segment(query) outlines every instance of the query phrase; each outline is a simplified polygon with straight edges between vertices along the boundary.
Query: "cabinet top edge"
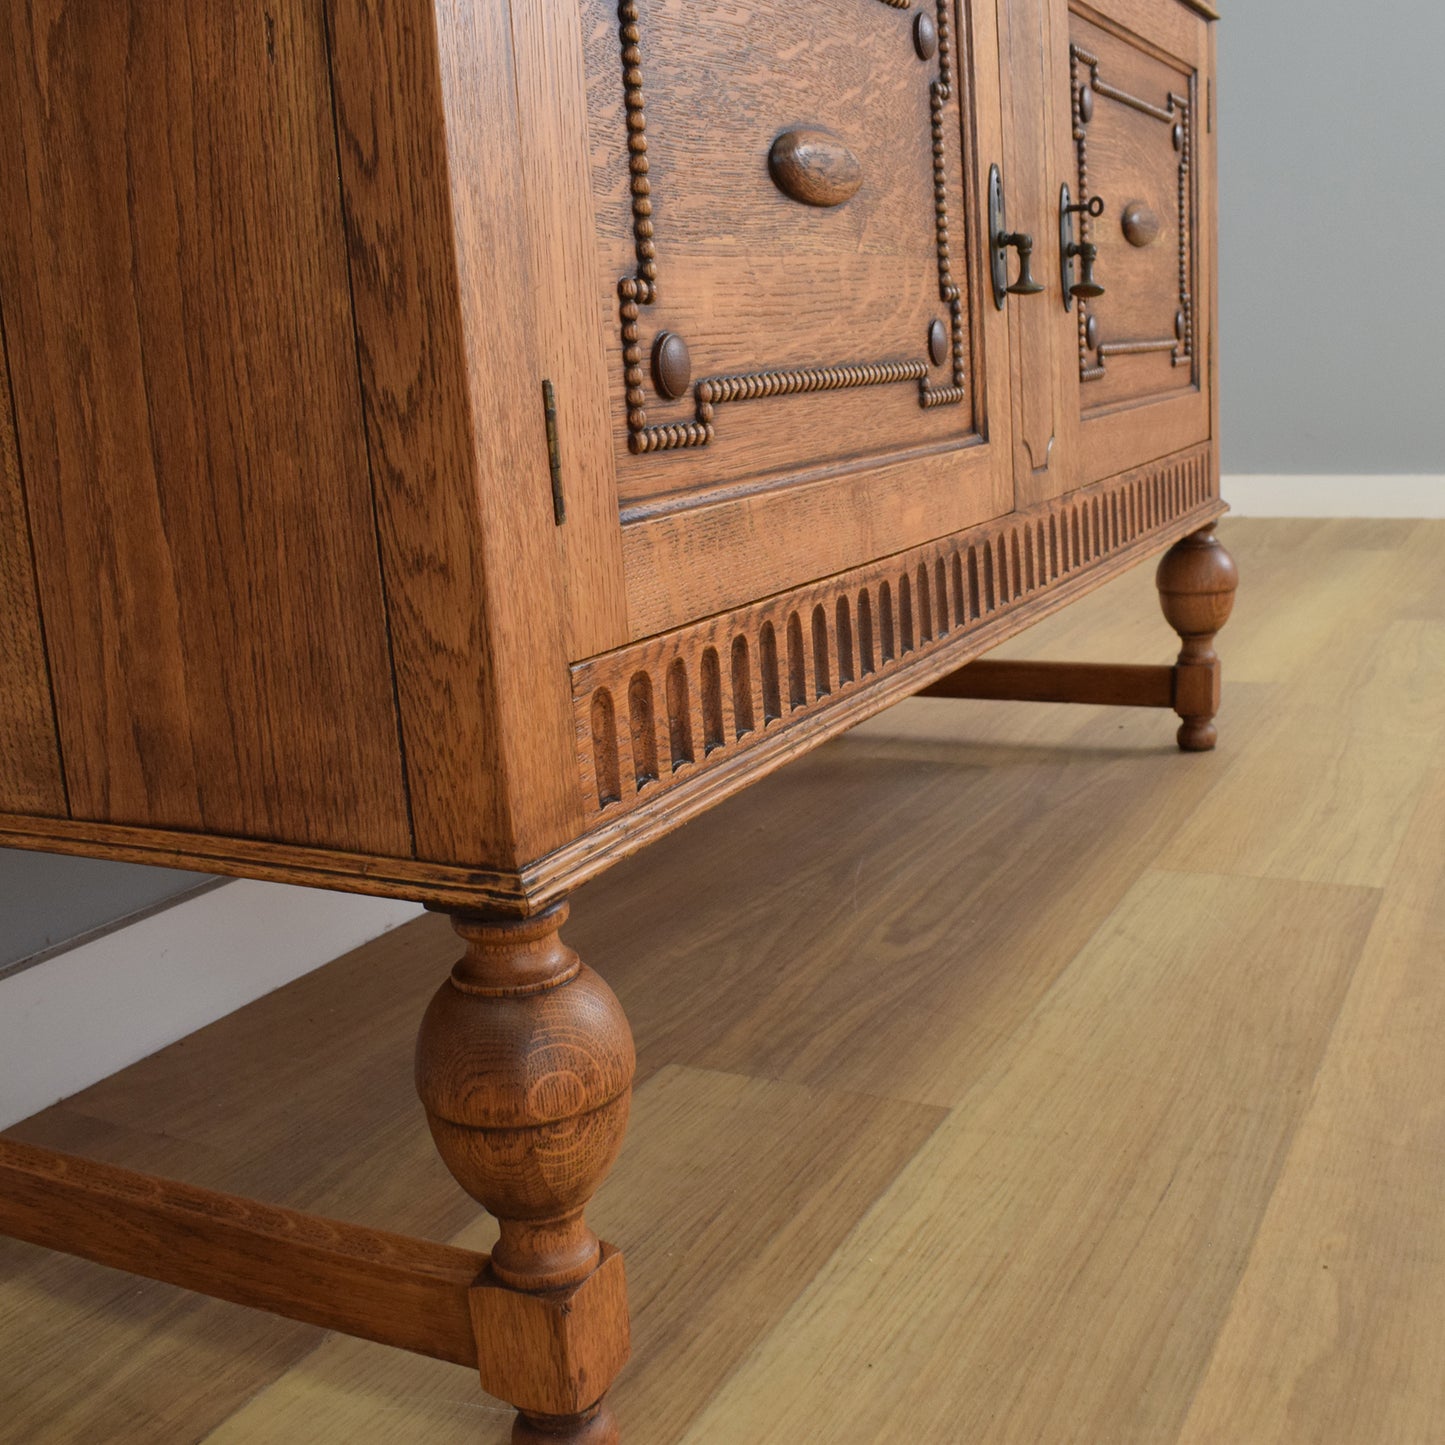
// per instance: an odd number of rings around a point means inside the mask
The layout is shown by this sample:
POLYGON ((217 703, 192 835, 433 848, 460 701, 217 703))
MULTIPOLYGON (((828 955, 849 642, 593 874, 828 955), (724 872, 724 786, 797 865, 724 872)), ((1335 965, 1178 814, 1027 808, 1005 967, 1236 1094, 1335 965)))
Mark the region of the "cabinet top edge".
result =
POLYGON ((1210 0, 1180 0, 1186 7, 1212 21, 1217 21, 1221 18, 1219 11, 1210 0))

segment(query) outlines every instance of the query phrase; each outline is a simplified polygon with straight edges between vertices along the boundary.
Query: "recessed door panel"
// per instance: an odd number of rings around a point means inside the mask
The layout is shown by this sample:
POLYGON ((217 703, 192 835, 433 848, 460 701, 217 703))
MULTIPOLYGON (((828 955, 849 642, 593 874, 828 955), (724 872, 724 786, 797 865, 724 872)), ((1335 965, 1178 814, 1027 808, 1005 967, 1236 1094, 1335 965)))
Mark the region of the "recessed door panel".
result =
POLYGON ((1076 210, 1064 223, 1061 247, 1072 237, 1079 248, 1061 282, 1061 291, 1072 282, 1071 314, 1077 357, 1078 413, 1082 421, 1080 482, 1087 482, 1202 440, 1209 435, 1208 362, 1209 279, 1200 231, 1200 177, 1211 145, 1202 62, 1207 22, 1195 16, 1180 28, 1173 3, 1159 7, 1175 20, 1169 36, 1185 38, 1188 55, 1176 55, 1129 25, 1138 6, 1124 6, 1121 17, 1070 9, 1065 93, 1073 144, 1066 184, 1076 210))
POLYGON ((1006 338, 982 282, 983 174, 997 153, 996 41, 990 3, 980 22, 954 0, 822 0, 806 5, 698 6, 660 0, 582 0, 592 168, 614 452, 631 630, 636 636, 953 531, 1009 508, 1006 338))

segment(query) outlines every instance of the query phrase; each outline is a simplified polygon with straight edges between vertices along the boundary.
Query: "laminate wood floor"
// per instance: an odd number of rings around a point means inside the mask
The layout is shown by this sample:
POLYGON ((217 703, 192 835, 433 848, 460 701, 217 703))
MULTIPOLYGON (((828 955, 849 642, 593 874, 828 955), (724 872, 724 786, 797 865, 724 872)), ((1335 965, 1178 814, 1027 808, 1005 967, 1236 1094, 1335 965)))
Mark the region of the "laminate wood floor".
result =
MULTIPOLYGON (((621 995, 636 1033, 641 1066, 629 1142, 590 1214, 628 1256, 636 1351, 614 1394, 628 1445, 990 1445, 994 1442, 1435 1445, 1445 1428, 1445 522, 1227 521, 1221 532, 1242 566, 1239 609, 1221 638, 1227 689, 1217 754, 1175 753, 1172 717, 1149 711, 912 700, 818 751, 582 891, 566 935, 621 995)), ((429 918, 389 935, 19 1126, 17 1136, 305 1209, 486 1248, 493 1232, 436 1162, 409 1076, 414 1026, 456 952, 445 922, 429 918)), ((468 1372, 248 1312, 12 1243, 0 1242, 0 1442, 504 1445, 511 1416, 479 1395, 468 1372)), ((1163 662, 1172 644, 1144 567, 1008 646, 1011 655, 1163 662)))

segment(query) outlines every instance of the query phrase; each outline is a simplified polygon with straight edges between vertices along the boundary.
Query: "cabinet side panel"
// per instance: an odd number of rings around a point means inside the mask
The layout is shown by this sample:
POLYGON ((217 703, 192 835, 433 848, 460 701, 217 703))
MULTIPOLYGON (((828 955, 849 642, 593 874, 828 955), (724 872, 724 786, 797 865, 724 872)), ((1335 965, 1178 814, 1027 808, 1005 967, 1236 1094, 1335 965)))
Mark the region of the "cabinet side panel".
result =
POLYGON ((359 397, 321 4, 215 6, 116 0, 107 4, 7 5, 0 14, 0 257, 21 450, 72 810, 76 817, 395 854, 411 853, 359 397))
POLYGON ((34 577, 33 564, 15 436, 3 322, 0 317, 0 810, 58 816, 67 812, 34 577))
POLYGON ((488 659, 500 786, 504 786, 511 820, 510 851, 488 861, 521 864, 574 838, 583 825, 579 790, 567 767, 572 747, 566 639, 566 592, 560 571, 533 300, 536 286, 549 284, 541 258, 527 252, 525 164, 515 92, 521 78, 513 52, 514 17, 508 4, 436 5, 458 281, 475 436, 482 547, 487 579, 488 659))
POLYGON ((541 373, 534 348, 534 286, 529 269, 507 6, 433 6, 433 0, 402 0, 386 6, 328 0, 338 128, 367 417, 417 850, 420 859, 468 865, 518 863, 558 845, 581 826, 570 764, 570 718, 559 547, 548 458, 541 373))
POLYGON ((541 371, 555 383, 559 480, 567 524, 555 528, 559 566, 566 578, 569 603, 569 658, 585 657, 622 644, 628 637, 627 598, 620 531, 617 477, 608 400, 609 379, 603 324, 615 308, 598 307, 595 283, 599 268, 589 178, 590 137, 583 50, 583 23, 576 0, 513 0, 513 30, 529 248, 535 270, 535 334, 541 371))

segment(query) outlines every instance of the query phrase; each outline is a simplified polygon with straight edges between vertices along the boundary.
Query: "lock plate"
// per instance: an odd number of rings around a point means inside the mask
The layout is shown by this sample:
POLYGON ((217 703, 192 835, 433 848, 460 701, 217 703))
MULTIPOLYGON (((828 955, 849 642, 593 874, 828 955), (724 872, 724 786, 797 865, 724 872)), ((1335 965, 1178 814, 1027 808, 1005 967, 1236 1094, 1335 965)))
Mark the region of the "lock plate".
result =
POLYGON ((1008 232, 1000 168, 995 164, 990 168, 988 196, 991 276, 994 300, 997 309, 1001 311, 1006 305, 1008 281, 1008 248, 1000 240, 1008 232))
POLYGON ((1070 186, 1066 183, 1061 187, 1059 226, 1059 234, 1062 299, 1065 311, 1072 312, 1074 299, 1072 294, 1073 270, 1074 215, 1070 186))

